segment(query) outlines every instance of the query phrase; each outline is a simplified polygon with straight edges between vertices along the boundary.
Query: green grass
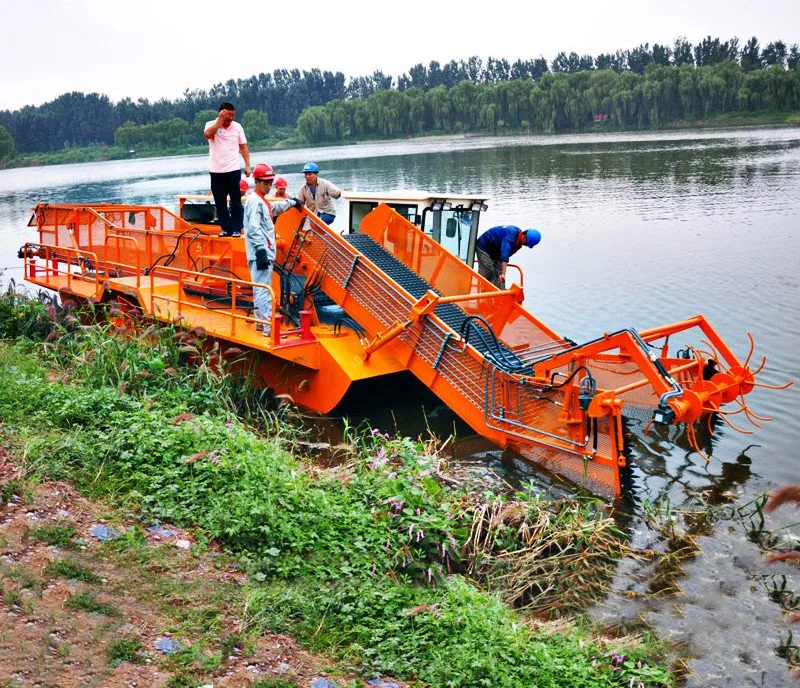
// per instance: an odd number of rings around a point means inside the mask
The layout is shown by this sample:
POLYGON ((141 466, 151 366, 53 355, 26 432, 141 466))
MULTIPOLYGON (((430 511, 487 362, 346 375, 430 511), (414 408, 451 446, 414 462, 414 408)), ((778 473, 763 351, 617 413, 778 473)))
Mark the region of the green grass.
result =
MULTIPOLYGON (((418 680, 429 685, 514 687, 522 685, 593 688, 622 686, 647 677, 646 688, 673 685, 670 674, 641 647, 614 667, 614 648, 590 642, 582 629, 551 635, 532 630, 506 600, 517 591, 531 608, 559 613, 576 610, 603 591, 612 562, 621 552, 618 535, 592 503, 551 504, 518 497, 511 505, 492 495, 478 497, 446 487, 435 478, 436 457, 424 443, 406 438, 388 438, 366 429, 348 431, 343 465, 327 470, 312 467, 294 452, 301 432, 266 403, 270 401, 195 338, 167 328, 149 328, 127 339, 99 326, 64 333, 44 348, 24 343, 0 347, 0 404, 7 434, 36 476, 70 480, 85 493, 139 511, 143 517, 190 527, 207 540, 215 540, 246 567, 253 581, 246 592, 246 616, 252 628, 293 634, 303 643, 370 672, 418 680), (541 537, 555 544, 533 562, 520 556, 528 546, 521 533, 531 524, 545 521, 541 537), (564 574, 557 551, 573 552, 581 548, 591 566, 564 574), (508 589, 499 562, 518 561, 513 573, 523 588, 508 589), (495 517, 485 540, 470 535, 490 510, 495 517), (70 384, 53 381, 50 368, 69 372, 70 384), (189 367, 181 354, 188 346, 199 362, 189 367), (584 582, 596 575, 594 588, 584 582)), ((210 637, 221 634, 218 597, 205 604, 201 588, 185 591, 176 621, 180 633, 210 637)), ((191 681, 196 669, 213 669, 220 658, 188 650, 168 658, 180 672, 174 682, 191 681)), ((142 532, 134 529, 109 547, 136 557, 142 548, 142 532)), ((114 614, 87 592, 67 602, 88 611, 114 614)))
POLYGON ((74 548, 74 544, 73 540, 77 533, 73 526, 64 526, 57 524, 46 524, 44 525, 35 527, 30 533, 31 539, 43 542, 48 545, 60 547, 64 549, 74 548))
POLYGON ((69 609, 101 614, 108 616, 119 616, 120 612, 114 605, 107 603, 97 601, 95 592, 81 592, 74 595, 66 601, 66 605, 69 609))
POLYGON ((42 588, 42 582, 40 578, 24 566, 17 564, 7 564, 0 561, 0 578, 5 578, 15 583, 21 589, 28 589, 40 594, 42 588))
POLYGON ((139 664, 144 663, 145 659, 141 644, 138 640, 122 638, 112 641, 107 648, 107 653, 109 666, 114 667, 118 666, 124 662, 139 664))
POLYGON ((50 563, 44 570, 44 574, 56 576, 67 579, 82 581, 89 583, 99 583, 101 579, 89 569, 77 562, 71 560, 61 559, 50 563))
POLYGON ((15 497, 25 503, 29 503, 32 497, 32 489, 30 485, 27 481, 20 479, 12 479, 0 487, 0 507, 12 501, 15 497))

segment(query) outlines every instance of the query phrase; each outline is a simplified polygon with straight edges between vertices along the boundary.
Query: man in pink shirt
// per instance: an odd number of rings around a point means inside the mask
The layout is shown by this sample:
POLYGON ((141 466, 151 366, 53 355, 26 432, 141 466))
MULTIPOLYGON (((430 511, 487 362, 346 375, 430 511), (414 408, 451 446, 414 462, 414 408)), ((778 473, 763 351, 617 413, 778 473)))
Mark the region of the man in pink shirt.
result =
POLYGON ((217 211, 217 216, 222 230, 219 236, 240 236, 243 225, 243 208, 240 189, 241 172, 240 155, 245 164, 245 176, 250 176, 251 171, 249 151, 244 131, 240 124, 234 121, 236 108, 229 102, 224 102, 220 105, 217 119, 207 122, 204 129, 204 135, 209 144, 209 165, 211 181, 211 189, 217 211), (227 206, 230 197, 230 212, 227 206))

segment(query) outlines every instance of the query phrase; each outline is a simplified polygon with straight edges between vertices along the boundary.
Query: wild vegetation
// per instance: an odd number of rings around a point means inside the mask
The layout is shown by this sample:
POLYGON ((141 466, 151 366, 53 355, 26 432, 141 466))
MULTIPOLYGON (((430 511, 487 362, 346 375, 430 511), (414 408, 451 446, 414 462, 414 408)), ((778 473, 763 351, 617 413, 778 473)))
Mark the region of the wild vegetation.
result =
POLYGON ((115 104, 102 94, 66 93, 48 103, 0 113, 0 163, 12 164, 18 157, 93 147, 93 157, 117 157, 129 150, 171 152, 203 144, 202 124, 213 117, 221 99, 235 102, 252 143, 264 145, 326 142, 438 132, 524 130, 553 132, 583 130, 593 124, 596 115, 608 126, 619 128, 659 128, 676 119, 693 122, 724 113, 736 113, 748 119, 770 113, 770 122, 781 121, 800 108, 800 47, 777 40, 762 47, 755 36, 741 46, 735 37, 726 41, 708 36, 694 46, 682 37, 671 46, 642 44, 635 48, 595 56, 560 53, 549 63, 542 57, 512 62, 492 57, 415 65, 397 78, 377 71, 370 75, 347 78, 342 73, 319 70, 278 70, 213 85, 209 90, 188 90, 176 100, 125 99, 115 104))
MULTIPOLYGON (((77 314, 59 312, 52 303, 8 293, 0 299, 0 412, 3 444, 22 461, 28 478, 67 480, 85 493, 114 503, 141 517, 193 528, 199 546, 215 541, 236 556, 251 576, 246 605, 249 627, 292 634, 310 648, 323 648, 368 675, 389 674, 434 686, 672 686, 671 673, 652 659, 653 646, 637 644, 624 649, 573 624, 555 632, 519 613, 522 606, 543 618, 573 613, 605 592, 616 560, 628 552, 622 536, 592 501, 550 501, 523 494, 508 497, 453 489, 440 479, 434 443, 387 437, 371 429, 348 429, 334 465, 324 468, 302 457, 302 430, 262 391, 250 384, 245 370, 225 362, 239 354, 207 342, 202 334, 146 325, 134 338, 101 323, 85 327, 77 314)), ((88 592, 71 603, 112 618, 118 610, 88 592)), ((68 558, 52 574, 88 576, 68 558)), ((70 533, 63 529, 42 531, 37 537, 68 543, 70 533)), ((136 655, 137 648, 115 648, 114 660, 136 655)))

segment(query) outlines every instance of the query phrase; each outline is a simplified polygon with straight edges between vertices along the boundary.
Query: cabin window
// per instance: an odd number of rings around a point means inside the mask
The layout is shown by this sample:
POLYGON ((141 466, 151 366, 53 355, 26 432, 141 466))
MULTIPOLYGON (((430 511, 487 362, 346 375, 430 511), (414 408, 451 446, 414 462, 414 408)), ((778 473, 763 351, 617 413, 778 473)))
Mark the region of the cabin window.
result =
POLYGON ((181 214, 183 219, 191 223, 210 224, 216 221, 216 206, 210 203, 196 204, 184 203, 181 214))
MULTIPOLYGON (((350 211, 349 232, 352 233, 358 231, 364 216, 377 207, 378 202, 354 202, 350 201, 350 211)), ((388 203, 389 206, 413 224, 418 224, 419 222, 416 205, 397 203, 388 203)))
POLYGON ((474 250, 473 223, 478 215, 469 209, 459 208, 452 209, 436 210, 426 209, 423 216, 423 231, 466 263, 474 250))

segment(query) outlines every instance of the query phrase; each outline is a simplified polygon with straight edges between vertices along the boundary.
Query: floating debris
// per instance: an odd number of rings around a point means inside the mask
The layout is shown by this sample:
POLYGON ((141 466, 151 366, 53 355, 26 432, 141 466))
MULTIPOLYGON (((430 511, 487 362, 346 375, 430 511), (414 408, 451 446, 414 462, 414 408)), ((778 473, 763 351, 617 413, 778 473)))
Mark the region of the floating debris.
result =
POLYGON ((184 649, 182 644, 168 637, 159 637, 154 644, 154 648, 166 654, 170 654, 181 651, 184 649))
POLYGON ((317 677, 311 680, 311 688, 339 688, 338 684, 325 677, 317 677))
POLYGON ((94 537, 102 542, 113 540, 119 537, 119 534, 111 528, 102 524, 97 524, 92 526, 89 532, 92 537, 94 537))
POLYGON ((154 525, 146 528, 147 532, 152 535, 163 538, 170 538, 178 535, 178 531, 174 529, 165 527, 158 525, 154 525))

